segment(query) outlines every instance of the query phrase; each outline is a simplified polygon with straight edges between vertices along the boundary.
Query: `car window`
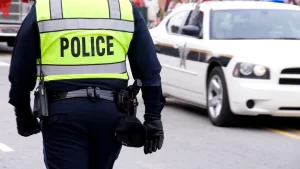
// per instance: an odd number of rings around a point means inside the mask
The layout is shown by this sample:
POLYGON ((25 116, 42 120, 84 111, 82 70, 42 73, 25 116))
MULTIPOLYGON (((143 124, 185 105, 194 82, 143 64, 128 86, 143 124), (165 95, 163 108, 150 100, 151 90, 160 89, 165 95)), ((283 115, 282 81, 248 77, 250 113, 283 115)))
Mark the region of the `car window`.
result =
POLYGON ((213 39, 278 39, 291 38, 300 39, 300 25, 298 21, 297 21, 300 16, 300 11, 284 10, 279 10, 262 9, 258 10, 225 10, 215 11, 212 13, 211 28, 211 33, 210 38, 213 39))
MULTIPOLYGON (((202 37, 203 31, 203 26, 204 12, 198 9, 193 9, 195 10, 191 10, 190 14, 185 23, 185 25, 191 25, 196 26, 198 27, 200 31, 198 36, 196 37, 200 38, 202 37)), ((189 34, 188 36, 190 36, 189 34)))
POLYGON ((181 28, 186 20, 187 17, 189 13, 189 11, 182 11, 172 16, 169 20, 167 24, 167 31, 170 33, 181 34, 181 28))
POLYGON ((202 11, 195 9, 196 10, 192 10, 185 24, 186 25, 192 25, 197 26, 201 28, 202 28, 204 15, 203 11, 202 11))

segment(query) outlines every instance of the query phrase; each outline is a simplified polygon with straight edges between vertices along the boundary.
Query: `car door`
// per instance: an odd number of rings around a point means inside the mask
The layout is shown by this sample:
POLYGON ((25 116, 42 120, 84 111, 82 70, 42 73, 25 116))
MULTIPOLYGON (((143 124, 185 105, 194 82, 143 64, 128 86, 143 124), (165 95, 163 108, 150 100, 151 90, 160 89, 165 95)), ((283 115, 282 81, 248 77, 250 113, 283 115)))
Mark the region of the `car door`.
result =
MULTIPOLYGON (((189 83, 181 84, 180 88, 184 88, 187 91, 189 98, 186 98, 191 102, 199 104, 204 105, 206 101, 205 99, 206 79, 206 72, 208 65, 206 62, 206 60, 210 53, 207 44, 206 36, 207 28, 207 22, 209 19, 209 17, 203 14, 205 13, 203 9, 200 9, 199 15, 200 19, 200 23, 198 24, 201 30, 199 35, 195 36, 186 35, 182 35, 184 40, 185 40, 183 48, 184 53, 180 62, 180 70, 184 73, 184 77, 180 77, 185 81, 189 83)), ((188 21, 192 15, 191 14, 188 19, 187 17, 188 21)), ((189 24, 187 21, 185 25, 189 24)))
POLYGON ((182 86, 180 77, 178 76, 180 58, 179 51, 179 47, 184 45, 184 41, 182 38, 182 31, 181 29, 185 22, 189 14, 190 10, 183 10, 169 15, 173 15, 168 18, 168 19, 165 25, 166 27, 163 34, 159 34, 162 36, 156 36, 152 38, 155 44, 158 57, 162 66, 161 77, 163 85, 164 91, 169 94, 175 96, 180 96, 184 94, 182 89, 178 89, 179 86, 182 86))

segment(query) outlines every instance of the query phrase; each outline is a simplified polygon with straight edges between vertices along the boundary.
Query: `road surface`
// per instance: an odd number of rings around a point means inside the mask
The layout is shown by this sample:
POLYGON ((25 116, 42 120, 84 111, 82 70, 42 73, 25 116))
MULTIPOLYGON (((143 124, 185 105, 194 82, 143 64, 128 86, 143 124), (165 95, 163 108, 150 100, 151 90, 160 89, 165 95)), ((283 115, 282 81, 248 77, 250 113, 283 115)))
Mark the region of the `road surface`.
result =
MULTIPOLYGON (((115 165, 115 169, 218 169, 300 169, 300 131, 299 127, 300 121, 296 119, 270 118, 246 118, 243 122, 243 126, 236 128, 223 128, 213 127, 208 120, 204 110, 195 107, 182 104, 175 100, 169 99, 163 111, 163 118, 165 133, 165 141, 162 150, 150 155, 143 155, 143 149, 123 148, 118 160, 115 165)), ((17 134, 13 107, 8 104, 8 93, 9 89, 8 74, 10 59, 10 49, 5 48, 4 45, 0 45, 0 105, 1 109, 0 114, 0 169, 45 169, 43 161, 42 142, 40 134, 27 138, 23 138, 17 134)), ((140 104, 139 111, 139 117, 142 117, 144 110, 143 104, 140 104)), ((141 97, 138 98, 142 102, 141 97)))

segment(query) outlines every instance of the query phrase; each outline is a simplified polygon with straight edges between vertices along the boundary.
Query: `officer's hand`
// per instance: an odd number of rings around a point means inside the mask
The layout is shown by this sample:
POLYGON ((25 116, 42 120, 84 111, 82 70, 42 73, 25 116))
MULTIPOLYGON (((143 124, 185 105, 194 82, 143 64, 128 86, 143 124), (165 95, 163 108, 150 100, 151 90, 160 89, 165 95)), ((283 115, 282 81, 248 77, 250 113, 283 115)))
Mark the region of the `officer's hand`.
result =
POLYGON ((23 110, 21 110, 15 109, 16 116, 17 128, 19 135, 26 137, 30 136, 31 135, 36 134, 40 132, 40 126, 38 121, 33 115, 31 111, 31 109, 23 110))
POLYGON ((144 146, 144 153, 147 154, 151 154, 152 152, 156 152, 158 148, 158 150, 162 148, 163 143, 164 139, 164 135, 162 121, 160 120, 154 120, 150 121, 145 121, 144 124, 145 128, 146 126, 147 132, 147 140, 145 145, 144 146))

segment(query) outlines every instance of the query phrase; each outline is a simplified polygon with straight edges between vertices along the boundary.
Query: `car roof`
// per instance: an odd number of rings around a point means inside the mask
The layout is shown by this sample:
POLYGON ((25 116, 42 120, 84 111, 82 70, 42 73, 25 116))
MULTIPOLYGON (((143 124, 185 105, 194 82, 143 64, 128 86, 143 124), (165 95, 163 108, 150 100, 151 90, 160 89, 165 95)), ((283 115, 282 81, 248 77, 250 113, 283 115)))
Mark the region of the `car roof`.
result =
MULTIPOLYGON (((215 10, 225 10, 244 9, 271 9, 292 10, 300 10, 300 7, 296 5, 286 4, 272 2, 258 1, 207 1, 200 4, 210 9, 215 10)), ((190 4, 183 5, 181 9, 183 10, 186 9, 194 9, 195 5, 195 3, 188 3, 190 4)))

